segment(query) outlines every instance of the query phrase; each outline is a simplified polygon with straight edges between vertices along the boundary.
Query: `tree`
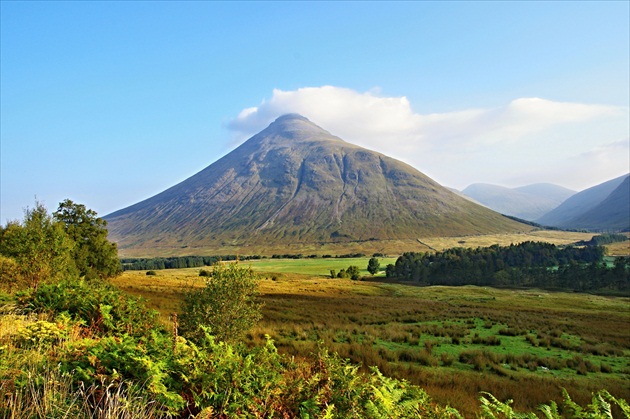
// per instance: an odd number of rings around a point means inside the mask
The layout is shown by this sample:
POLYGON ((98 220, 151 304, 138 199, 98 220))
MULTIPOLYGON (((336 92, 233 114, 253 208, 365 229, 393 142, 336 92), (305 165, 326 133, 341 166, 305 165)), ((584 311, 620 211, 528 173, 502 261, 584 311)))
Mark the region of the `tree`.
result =
POLYGON ((107 236, 106 221, 98 217, 96 212, 70 200, 67 199, 60 203, 58 208, 54 215, 55 219, 63 224, 68 235, 74 242, 73 256, 80 275, 89 279, 97 277, 106 278, 114 276, 121 272, 122 268, 118 258, 116 244, 108 241, 107 236))
POLYGON ((256 302, 258 278, 251 269, 242 267, 237 263, 224 264, 218 263, 214 267, 211 277, 206 280, 205 288, 199 290, 193 289, 186 293, 181 307, 180 322, 180 331, 183 336, 199 344, 204 341, 205 328, 219 341, 236 341, 261 318, 261 304, 256 302))
POLYGON ((367 268, 368 272, 372 275, 374 275, 378 272, 380 268, 380 264, 378 259, 375 257, 373 257, 369 259, 369 260, 367 268))
POLYGON ((17 221, 9 222, 6 227, 0 228, 0 254, 13 260, 17 264, 21 282, 30 287, 36 288, 44 280, 56 280, 76 275, 76 267, 72 258, 73 242, 66 233, 62 224, 53 219, 48 213, 43 204, 37 202, 34 209, 26 209, 23 223, 17 221))

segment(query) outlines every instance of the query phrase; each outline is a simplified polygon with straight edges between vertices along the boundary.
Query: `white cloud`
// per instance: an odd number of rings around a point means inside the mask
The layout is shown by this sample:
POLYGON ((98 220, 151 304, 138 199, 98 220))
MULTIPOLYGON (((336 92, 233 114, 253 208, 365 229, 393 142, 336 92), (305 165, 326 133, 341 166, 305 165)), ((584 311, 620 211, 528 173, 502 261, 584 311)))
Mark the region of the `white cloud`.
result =
POLYGON ((239 142, 262 130, 278 116, 288 113, 298 113, 345 140, 403 160, 445 185, 463 188, 472 182, 485 182, 516 186, 536 182, 550 182, 577 189, 581 189, 629 171, 628 139, 630 122, 628 108, 602 105, 558 102, 537 98, 519 98, 501 107, 486 109, 468 109, 447 113, 415 114, 407 97, 383 97, 376 88, 362 94, 350 89, 331 86, 301 88, 293 91, 274 90, 271 98, 262 102, 259 106, 245 109, 228 124, 239 142))

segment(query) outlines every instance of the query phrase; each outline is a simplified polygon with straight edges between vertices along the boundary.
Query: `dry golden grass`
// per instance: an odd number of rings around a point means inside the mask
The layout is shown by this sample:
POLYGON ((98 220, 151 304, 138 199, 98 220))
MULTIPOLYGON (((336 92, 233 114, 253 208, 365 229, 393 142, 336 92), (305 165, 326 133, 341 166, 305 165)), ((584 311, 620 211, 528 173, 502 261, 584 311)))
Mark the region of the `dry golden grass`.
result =
POLYGON ((168 323, 171 315, 179 310, 180 303, 186 291, 193 287, 202 287, 204 282, 203 278, 198 276, 199 268, 191 268, 189 269, 174 269, 157 271, 157 275, 153 276, 146 275, 146 271, 128 271, 117 277, 111 280, 112 283, 127 292, 134 295, 140 296, 146 299, 149 307, 158 311, 162 322, 168 323))
POLYGON ((585 233, 569 232, 550 230, 535 230, 525 233, 518 233, 487 235, 452 237, 433 237, 421 238, 418 240, 436 250, 442 250, 455 247, 469 247, 473 248, 480 247, 487 247, 496 244, 504 246, 512 244, 516 244, 528 241, 541 241, 559 245, 564 245, 574 243, 581 240, 589 240, 593 237, 594 233, 585 233))
MULTIPOLYGON (((606 245, 607 253, 610 256, 630 256, 630 240, 623 242, 619 242, 606 245)), ((630 237, 630 232, 625 234, 630 237)))

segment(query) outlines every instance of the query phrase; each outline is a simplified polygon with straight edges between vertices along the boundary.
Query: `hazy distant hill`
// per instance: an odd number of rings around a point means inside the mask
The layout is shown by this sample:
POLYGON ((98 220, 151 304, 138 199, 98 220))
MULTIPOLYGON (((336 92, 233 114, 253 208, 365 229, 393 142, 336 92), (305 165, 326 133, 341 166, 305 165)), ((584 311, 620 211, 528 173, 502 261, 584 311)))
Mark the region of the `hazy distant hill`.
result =
POLYGON ((558 207, 536 220, 540 224, 565 228, 576 229, 603 230, 625 230, 630 228, 630 184, 629 175, 625 175, 590 188, 576 194, 568 199, 558 207))
POLYGON ((399 239, 415 239, 421 236, 463 235, 515 231, 527 229, 522 225, 456 195, 408 165, 386 156, 342 141, 300 115, 284 115, 230 153, 190 178, 151 198, 106 216, 111 239, 118 241, 120 248, 202 246, 209 243, 229 245, 317 243, 399 239))
POLYGON ((513 216, 527 220, 534 220, 555 208, 576 192, 566 188, 556 185, 546 183, 534 184, 516 188, 510 188, 489 184, 476 183, 469 186, 461 192, 462 193, 480 203, 500 213, 513 216))

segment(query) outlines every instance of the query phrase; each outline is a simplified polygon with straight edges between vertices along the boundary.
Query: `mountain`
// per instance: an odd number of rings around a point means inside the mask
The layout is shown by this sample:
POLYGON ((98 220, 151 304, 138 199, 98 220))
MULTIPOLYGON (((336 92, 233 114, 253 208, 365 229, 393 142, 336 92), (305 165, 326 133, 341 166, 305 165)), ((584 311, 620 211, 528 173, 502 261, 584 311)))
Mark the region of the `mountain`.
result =
POLYGON ((515 188, 510 188, 488 184, 477 183, 469 186, 462 191, 463 194, 488 207, 500 213, 516 217, 527 220, 535 220, 558 206, 576 192, 557 185, 545 183, 534 184, 515 188))
POLYGON ((625 230, 630 228, 630 176, 628 174, 595 186, 578 193, 568 199, 555 209, 536 220, 540 224, 572 229, 605 230, 625 230))
POLYGON ((204 248, 293 245, 410 239, 415 241, 420 236, 464 235, 522 231, 527 227, 458 196, 408 165, 386 156, 343 141, 298 114, 283 115, 265 129, 222 158, 186 180, 148 199, 104 217, 108 223, 110 238, 118 243, 120 249, 166 249, 186 246, 204 248))

